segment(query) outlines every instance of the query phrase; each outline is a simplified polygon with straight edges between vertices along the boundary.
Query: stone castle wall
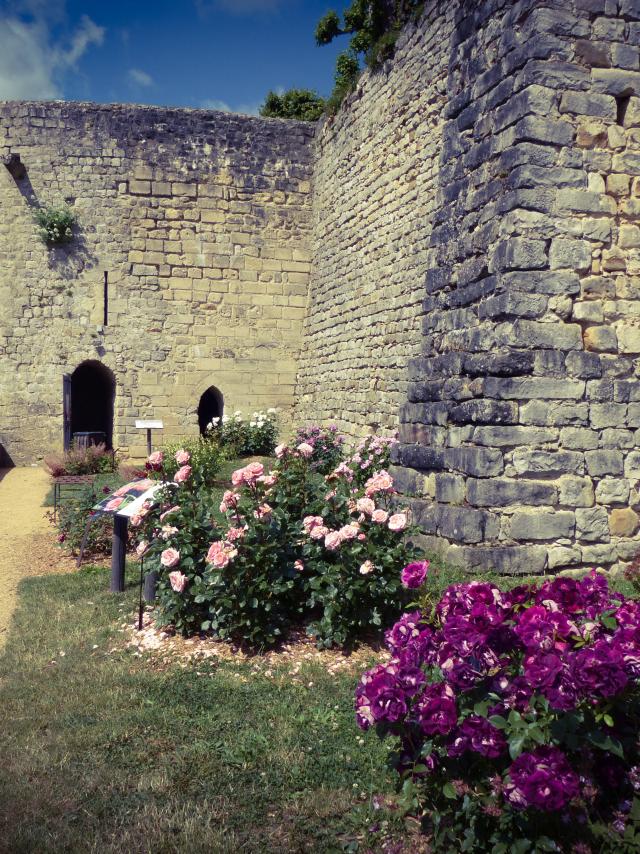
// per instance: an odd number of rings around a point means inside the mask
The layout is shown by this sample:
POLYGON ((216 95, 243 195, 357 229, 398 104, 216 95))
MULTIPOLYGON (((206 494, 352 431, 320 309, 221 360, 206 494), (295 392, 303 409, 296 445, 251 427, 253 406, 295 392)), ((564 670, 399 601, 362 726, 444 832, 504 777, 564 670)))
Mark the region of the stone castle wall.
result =
POLYGON ((133 426, 137 416, 163 419, 165 440, 197 432, 196 410, 201 394, 212 385, 222 392, 227 410, 274 406, 291 409, 307 290, 310 240, 310 192, 313 129, 312 125, 193 110, 50 102, 0 104, 0 155, 18 154, 28 173, 18 181, 0 164, 0 443, 14 462, 30 462, 62 444, 62 376, 86 360, 99 360, 116 374, 114 445, 135 456, 144 452, 144 435, 133 426), (66 200, 79 219, 79 236, 69 247, 50 250, 38 240, 32 218, 35 204, 57 204, 66 200), (103 326, 103 283, 106 270, 109 284, 109 325, 103 326))
POLYGON ((378 72, 363 75, 357 89, 334 118, 324 122, 317 134, 313 206, 313 257, 308 309, 297 391, 297 414, 300 420, 334 421, 345 434, 356 437, 376 429, 397 429, 399 408, 406 398, 409 360, 421 352, 421 321, 431 228, 436 206, 449 51, 454 23, 453 6, 428 2, 422 27, 408 26, 398 43, 394 59, 378 72))
POLYGON ((421 357, 411 362, 408 400, 402 408, 397 474, 405 492, 417 495, 412 505, 429 544, 463 566, 507 572, 536 572, 586 566, 622 566, 638 552, 640 453, 640 228, 640 4, 634 0, 524 0, 514 3, 459 3, 451 45, 436 214, 431 228, 421 357))

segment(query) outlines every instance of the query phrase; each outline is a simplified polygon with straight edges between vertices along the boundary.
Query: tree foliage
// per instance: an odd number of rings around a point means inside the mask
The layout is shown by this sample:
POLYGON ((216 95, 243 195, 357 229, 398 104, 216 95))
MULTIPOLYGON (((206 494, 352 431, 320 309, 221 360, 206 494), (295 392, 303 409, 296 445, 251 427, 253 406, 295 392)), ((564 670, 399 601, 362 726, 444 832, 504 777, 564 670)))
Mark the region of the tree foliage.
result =
POLYGON ((390 56, 397 38, 405 24, 419 15, 424 5, 423 0, 354 0, 344 12, 342 24, 336 11, 329 11, 317 24, 315 35, 316 43, 320 46, 329 44, 340 35, 351 35, 348 49, 337 57, 334 90, 326 105, 330 112, 335 112, 346 95, 353 90, 362 69, 362 60, 369 67, 374 68, 390 56))
POLYGON ((301 120, 306 121, 316 121, 321 117, 325 109, 325 101, 317 92, 307 89, 291 89, 281 94, 269 91, 260 110, 260 116, 269 117, 301 120))

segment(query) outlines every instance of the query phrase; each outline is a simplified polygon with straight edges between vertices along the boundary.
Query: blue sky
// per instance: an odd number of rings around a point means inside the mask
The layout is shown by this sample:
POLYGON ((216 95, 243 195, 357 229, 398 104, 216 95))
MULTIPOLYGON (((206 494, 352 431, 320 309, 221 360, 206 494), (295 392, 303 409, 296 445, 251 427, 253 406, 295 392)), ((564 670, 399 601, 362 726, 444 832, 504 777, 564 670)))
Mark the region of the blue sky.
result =
POLYGON ((314 88, 327 95, 331 89, 336 54, 347 45, 344 39, 322 48, 314 46, 313 34, 316 22, 330 7, 341 11, 349 0, 157 0, 102 0, 12 0, 0 0, 0 99, 56 99, 125 102, 256 112, 267 91, 297 87, 314 88))

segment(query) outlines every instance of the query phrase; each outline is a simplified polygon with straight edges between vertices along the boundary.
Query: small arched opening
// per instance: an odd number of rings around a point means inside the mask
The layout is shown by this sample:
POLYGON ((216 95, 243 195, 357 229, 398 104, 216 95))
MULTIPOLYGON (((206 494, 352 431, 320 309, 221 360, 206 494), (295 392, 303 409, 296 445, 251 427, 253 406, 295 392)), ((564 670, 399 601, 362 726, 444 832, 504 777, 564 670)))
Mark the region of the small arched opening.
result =
POLYGON ((113 372, 97 360, 87 360, 79 365, 70 377, 70 431, 72 440, 78 434, 103 434, 107 449, 113 449, 113 431, 114 405, 116 384, 113 372))
POLYGON ((221 418, 223 414, 224 401, 222 393, 212 385, 201 395, 197 411, 200 434, 205 435, 207 427, 214 418, 221 418))

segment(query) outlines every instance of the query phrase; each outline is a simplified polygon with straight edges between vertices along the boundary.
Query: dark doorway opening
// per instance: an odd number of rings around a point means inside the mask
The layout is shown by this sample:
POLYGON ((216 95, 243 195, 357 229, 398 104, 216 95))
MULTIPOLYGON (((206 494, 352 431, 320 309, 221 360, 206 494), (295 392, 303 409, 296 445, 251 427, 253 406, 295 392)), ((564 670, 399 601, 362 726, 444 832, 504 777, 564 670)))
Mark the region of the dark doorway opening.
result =
POLYGON ((223 414, 223 395, 218 389, 212 386, 203 393, 200 399, 197 412, 200 434, 205 435, 208 426, 213 418, 221 418, 223 414))
MULTIPOLYGON (((98 360, 89 360, 80 364, 70 377, 70 428, 71 438, 78 433, 104 433, 107 450, 113 448, 113 420, 114 416, 115 380, 113 372, 98 360)), ((65 398, 65 408, 67 403, 65 398)))

